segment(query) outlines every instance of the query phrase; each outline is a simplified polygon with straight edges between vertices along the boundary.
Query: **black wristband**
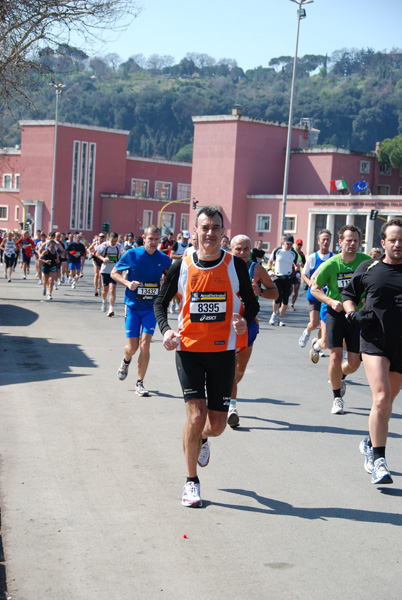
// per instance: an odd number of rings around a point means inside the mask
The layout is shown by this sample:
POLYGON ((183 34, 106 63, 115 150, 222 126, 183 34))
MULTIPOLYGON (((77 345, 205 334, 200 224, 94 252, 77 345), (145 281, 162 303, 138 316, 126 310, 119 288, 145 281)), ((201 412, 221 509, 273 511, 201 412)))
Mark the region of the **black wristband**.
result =
POLYGON ((347 312, 345 316, 347 321, 349 322, 353 322, 352 321, 356 312, 357 311, 353 311, 355 310, 347 312))

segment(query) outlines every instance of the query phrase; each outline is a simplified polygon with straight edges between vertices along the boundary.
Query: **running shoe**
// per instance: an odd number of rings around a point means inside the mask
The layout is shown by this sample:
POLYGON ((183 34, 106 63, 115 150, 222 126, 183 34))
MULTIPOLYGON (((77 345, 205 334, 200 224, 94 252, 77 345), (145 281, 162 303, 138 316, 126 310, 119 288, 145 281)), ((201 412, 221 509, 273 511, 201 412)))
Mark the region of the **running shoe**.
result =
POLYGON ((303 348, 305 347, 310 336, 310 334, 306 331, 308 330, 304 330, 304 331, 299 339, 299 345, 302 349, 303 348))
POLYGON ((8 282, 11 282, 11 279, 9 277, 8 282))
POLYGON ((331 411, 332 414, 344 414, 344 402, 341 397, 338 397, 334 399, 333 404, 331 411))
POLYGON ((296 310, 293 304, 291 304, 290 307, 290 311, 295 311, 296 310))
POLYGON ((102 312, 106 312, 106 303, 103 301, 102 300, 101 306, 101 310, 102 312))
POLYGON ((52 295, 50 294, 47 295, 47 300, 52 300, 52 295))
POLYGON ((137 381, 135 388, 135 393, 140 396, 148 396, 150 395, 148 391, 145 389, 142 381, 137 381))
POLYGON ((184 486, 182 498, 182 505, 188 507, 202 507, 202 500, 200 494, 200 484, 189 481, 184 486))
POLYGON ((272 325, 276 325, 277 319, 277 315, 274 313, 273 312, 269 321, 269 324, 272 325))
POLYGON ((229 410, 228 415, 228 424, 231 428, 235 428, 239 426, 239 419, 238 412, 236 408, 233 408, 229 410))
POLYGON ((318 338, 313 338, 311 345, 310 356, 311 361, 315 364, 317 364, 319 360, 320 356, 320 355, 319 351, 315 350, 314 346, 315 344, 318 340, 318 338))
POLYGON ((119 381, 120 380, 124 380, 127 376, 130 363, 126 363, 123 359, 117 373, 119 381))
POLYGON ((112 317, 114 316, 114 312, 113 307, 109 306, 109 311, 108 309, 107 315, 108 317, 112 317))
POLYGON ((390 472, 389 472, 385 458, 381 457, 374 461, 374 465, 372 474, 372 478, 371 482, 374 484, 392 484, 393 482, 390 472))
POLYGON ((346 381, 344 380, 342 380, 341 385, 341 397, 343 397, 345 395, 346 391, 346 381))
POLYGON ((208 465, 210 457, 210 445, 207 439, 202 445, 201 448, 198 459, 198 465, 201 467, 205 467, 208 465))
POLYGON ((99 295, 99 294, 97 290, 96 289, 94 294, 97 298, 99 295))
POLYGON ((75 289, 76 287, 76 283, 74 280, 71 286, 72 289, 75 289))
POLYGON ((43 296, 46 296, 46 291, 47 290, 43 289, 43 296))
POLYGON ((42 285, 43 281, 42 283, 42 280, 39 280, 38 283, 38 285, 42 285))
POLYGON ((286 325, 286 323, 281 319, 283 318, 279 318, 279 326, 281 327, 285 327, 286 325))
POLYGON ((365 456, 364 468, 368 474, 372 474, 374 467, 374 454, 372 446, 368 446, 369 437, 366 437, 360 442, 359 447, 360 452, 365 456))

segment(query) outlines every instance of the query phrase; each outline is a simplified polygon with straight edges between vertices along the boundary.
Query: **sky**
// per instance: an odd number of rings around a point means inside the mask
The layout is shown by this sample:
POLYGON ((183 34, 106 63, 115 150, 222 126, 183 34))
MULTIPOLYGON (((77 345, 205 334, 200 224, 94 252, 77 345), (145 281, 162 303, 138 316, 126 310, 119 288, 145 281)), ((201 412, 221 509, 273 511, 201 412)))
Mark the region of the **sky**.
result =
MULTIPOLYGON (((105 42, 101 46, 84 49, 92 57, 115 53, 125 60, 136 54, 143 54, 146 58, 153 54, 173 56, 177 64, 188 52, 205 53, 218 60, 223 58, 236 59, 239 66, 245 70, 262 66, 267 67, 271 58, 282 56, 293 56, 295 51, 298 5, 289 0, 203 0, 199 2, 184 0, 138 0, 138 4, 142 5, 142 11, 125 32, 109 33, 105 42)), ((402 48, 402 0, 315 0, 310 4, 304 5, 308 17, 301 19, 298 55, 313 54, 331 55, 333 51, 345 48, 371 48, 377 51, 390 50, 394 47, 402 48)))

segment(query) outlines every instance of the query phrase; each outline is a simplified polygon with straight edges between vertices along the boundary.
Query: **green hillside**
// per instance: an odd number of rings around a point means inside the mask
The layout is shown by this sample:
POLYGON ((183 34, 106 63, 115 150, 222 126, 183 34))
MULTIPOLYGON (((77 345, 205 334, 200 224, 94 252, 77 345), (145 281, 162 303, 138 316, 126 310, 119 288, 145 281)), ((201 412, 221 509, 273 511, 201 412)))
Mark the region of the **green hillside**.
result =
MULTIPOLYGON (((158 156, 190 161, 193 129, 192 115, 229 114, 233 105, 240 105, 245 116, 284 121, 288 119, 292 62, 292 57, 273 58, 267 67, 259 67, 245 72, 232 60, 216 62, 205 55, 189 55, 177 64, 166 64, 168 57, 153 56, 145 63, 138 56, 121 63, 116 55, 91 59, 82 52, 67 46, 60 46, 58 50, 45 49, 39 58, 42 67, 50 72, 27 90, 28 101, 11 107, 12 113, 3 114, 0 132, 0 146, 19 144, 18 119, 54 119, 55 107, 54 91, 49 85, 50 81, 62 82, 66 87, 59 104, 59 120, 129 130, 128 150, 134 154, 145 156, 158 156)), ((314 127, 320 130, 319 144, 367 151, 374 150, 376 142, 402 133, 402 50, 381 53, 370 50, 342 49, 330 56, 310 55, 298 59, 294 114, 294 123, 305 117, 312 118, 314 127)))

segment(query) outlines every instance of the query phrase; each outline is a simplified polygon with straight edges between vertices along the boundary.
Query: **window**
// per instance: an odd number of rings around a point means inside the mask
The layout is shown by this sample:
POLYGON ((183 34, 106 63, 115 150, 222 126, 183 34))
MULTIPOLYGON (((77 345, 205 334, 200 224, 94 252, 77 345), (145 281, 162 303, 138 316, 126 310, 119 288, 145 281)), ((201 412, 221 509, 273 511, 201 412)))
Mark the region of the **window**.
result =
POLYGON ((172 184, 168 182, 164 182, 156 181, 155 184, 155 198, 163 199, 166 200, 170 200, 171 198, 172 184))
POLYGON ((92 229, 94 199, 95 177, 95 166, 96 144, 87 142, 74 141, 73 152, 71 199, 70 227, 73 229, 88 230, 92 229))
POLYGON ((7 221, 8 219, 8 206, 0 206, 0 220, 4 220, 7 221))
POLYGON ((149 197, 149 182, 148 180, 136 179, 132 179, 131 186, 131 195, 135 197, 140 197, 145 198, 149 197))
POLYGON ((391 167, 389 166, 381 165, 380 163, 379 168, 379 174, 382 175, 387 176, 391 176, 391 167))
POLYGON ((144 229, 149 226, 152 225, 153 213, 153 211, 151 210, 144 210, 143 213, 143 229, 144 229))
POLYGON ((15 206, 15 221, 18 222, 19 222, 19 206, 15 206))
POLYGON ((256 231, 259 232, 270 232, 271 230, 271 215, 256 214, 256 231))
POLYGON ((175 213, 162 212, 161 223, 161 232, 162 236, 166 236, 167 235, 169 231, 174 233, 175 227, 175 213))
POLYGON ((369 174, 370 172, 370 163, 371 162, 362 160, 360 163, 360 173, 365 174, 369 174))
POLYGON ((284 232, 289 233, 295 233, 296 231, 297 218, 296 215, 286 215, 285 217, 284 228, 284 232))
POLYGON ((398 191, 398 195, 402 195, 402 187, 400 186, 399 185, 398 191))
POLYGON ((177 194, 177 199, 186 199, 191 197, 191 185, 189 184, 183 184, 179 183, 178 185, 177 194))
POLYGON ((10 174, 4 174, 3 177, 3 188, 6 189, 12 189, 12 175, 10 174))
POLYGON ((378 195, 390 195, 390 185, 378 185, 378 195))
POLYGON ((182 214, 181 217, 181 222, 180 227, 181 231, 190 229, 189 228, 189 214, 182 214))
POLYGON ((402 167, 399 171, 399 177, 402 178, 402 167))
POLYGON ((20 176, 19 174, 15 174, 14 177, 15 185, 15 189, 19 190, 20 186, 20 176))

